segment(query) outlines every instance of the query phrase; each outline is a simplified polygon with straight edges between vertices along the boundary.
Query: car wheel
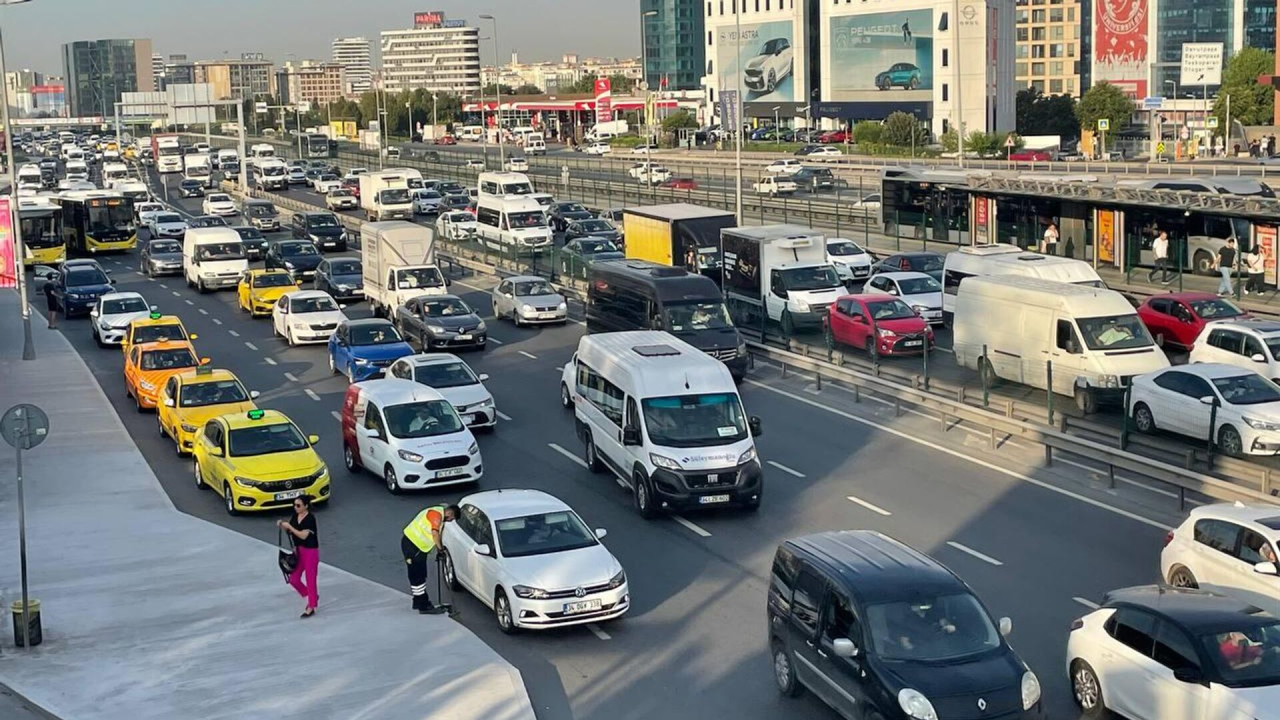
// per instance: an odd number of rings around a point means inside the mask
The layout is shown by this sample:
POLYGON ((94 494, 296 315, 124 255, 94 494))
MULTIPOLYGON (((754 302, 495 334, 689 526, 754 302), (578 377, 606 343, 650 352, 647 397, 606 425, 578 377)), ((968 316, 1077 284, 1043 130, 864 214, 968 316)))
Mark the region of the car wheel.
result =
POLYGON ((1225 425, 1219 429, 1218 446, 1224 454, 1233 457, 1240 457, 1244 455, 1242 439, 1238 431, 1233 427, 1229 425, 1225 425))
POLYGON ((1146 433, 1155 433, 1156 427, 1152 413, 1146 404, 1140 402, 1135 405, 1133 412, 1133 417, 1135 426, 1139 432, 1146 433))
POLYGON ((633 491, 635 506, 638 513, 643 519, 650 519, 656 516, 656 512, 653 506, 652 492, 646 479, 639 473, 633 474, 633 491))
POLYGON ((499 628, 504 634, 515 634, 518 630, 513 618, 510 604, 504 591, 500 587, 496 593, 494 603, 494 609, 499 628))
POLYGON ((352 448, 350 444, 344 442, 343 449, 343 453, 344 465, 349 473, 354 473, 358 470, 359 462, 356 453, 352 448))
POLYGON ((787 697, 796 697, 803 693, 803 686, 797 681, 791 655, 779 642, 774 642, 772 651, 774 676, 779 692, 787 697))
POLYGON ((400 494, 401 490, 399 485, 397 476, 393 467, 389 463, 384 469, 384 482, 389 493, 396 495, 400 494))
POLYGON ((1107 712, 1105 706, 1100 682, 1093 669, 1088 663, 1082 660, 1075 660, 1071 666, 1071 678, 1073 698, 1085 717, 1092 718, 1100 718, 1106 716, 1107 712))
POLYGON ((234 517, 240 514, 237 508, 233 492, 229 483, 224 485, 223 493, 224 495, 224 504, 227 514, 234 517))
POLYGON ((450 554, 442 547, 439 552, 443 555, 443 578, 445 585, 449 588, 451 592, 458 592, 461 588, 457 579, 455 569, 450 554))
POLYGON ((913 76, 909 80, 907 85, 908 89, 913 90, 917 88, 919 84, 919 78, 913 76))
POLYGON ((298 344, 296 339, 293 333, 292 329, 286 329, 285 339, 287 343, 290 347, 294 347, 298 344))
POLYGON ((204 295, 207 291, 202 278, 197 278, 196 284, 196 288, 197 292, 204 295))
POLYGON ((105 343, 104 343, 98 330, 96 326, 95 326, 92 331, 94 341, 97 347, 101 348, 105 347, 105 343))
POLYGON ((587 469, 594 474, 599 474, 603 469, 603 465, 597 454, 596 447, 589 432, 585 440, 584 454, 587 469))
POLYGON ((1181 566, 1177 566, 1170 572, 1169 579, 1169 584, 1174 587, 1195 589, 1199 587, 1198 582, 1190 570, 1181 566))
POLYGON ((776 71, 770 70, 768 75, 768 79, 767 84, 769 94, 770 93, 774 92, 777 84, 776 71))
POLYGON ((573 401, 566 384, 562 382, 560 385, 560 396, 562 407, 565 409, 571 409, 573 406, 573 401))
POLYGON ((164 426, 159 413, 158 410, 156 415, 157 421, 157 427, 159 435, 162 439, 168 437, 168 434, 164 426))
POLYGON ((194 470, 193 474, 196 487, 197 490, 204 490, 206 487, 202 476, 202 472, 198 463, 193 461, 194 470))
POLYGON ((1214 256, 1210 253, 1202 250, 1195 253, 1193 257, 1193 266, 1195 274, 1202 275, 1216 275, 1214 256))

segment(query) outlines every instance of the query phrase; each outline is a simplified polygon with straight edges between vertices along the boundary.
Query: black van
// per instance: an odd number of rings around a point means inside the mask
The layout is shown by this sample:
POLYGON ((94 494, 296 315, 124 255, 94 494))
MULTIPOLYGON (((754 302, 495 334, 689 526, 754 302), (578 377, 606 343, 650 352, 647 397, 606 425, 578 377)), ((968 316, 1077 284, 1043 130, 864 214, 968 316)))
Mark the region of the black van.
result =
POLYGON ((1004 639, 1012 627, 1007 617, 996 623, 966 583, 939 562, 889 537, 873 531, 842 531, 816 534, 785 541, 775 553, 767 604, 771 659, 776 685, 785 696, 796 696, 806 687, 848 720, 936 718, 963 720, 999 720, 1042 717, 1039 681, 1004 639))
POLYGON ((586 318, 587 332, 611 332, 637 330, 654 330, 667 331, 724 363, 739 382, 746 374, 748 360, 745 344, 729 316, 720 290, 711 279, 685 270, 643 260, 620 259, 595 262, 589 267, 586 318))

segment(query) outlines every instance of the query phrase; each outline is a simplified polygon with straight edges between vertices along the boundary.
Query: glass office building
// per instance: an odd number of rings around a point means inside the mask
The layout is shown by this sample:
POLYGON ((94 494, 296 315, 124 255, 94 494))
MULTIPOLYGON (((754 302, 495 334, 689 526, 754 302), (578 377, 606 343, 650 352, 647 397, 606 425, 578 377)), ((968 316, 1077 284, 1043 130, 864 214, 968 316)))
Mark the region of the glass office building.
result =
POLYGON ((97 116, 110 117, 114 115, 115 104, 125 92, 152 91, 155 83, 152 65, 152 45, 150 39, 109 39, 67 43, 62 46, 62 54, 67 103, 72 116, 81 117, 97 116))
POLYGON ((1275 0, 1244 0, 1244 44, 1249 47, 1273 51, 1276 46, 1276 14, 1277 8, 1275 0))
MULTIPOLYGON (((1157 29, 1156 38, 1156 50, 1152 70, 1152 92, 1172 98, 1174 85, 1178 85, 1178 97, 1201 97, 1206 89, 1202 86, 1183 87, 1180 75, 1180 66, 1183 43, 1221 42, 1229 54, 1235 46, 1233 15, 1235 8, 1234 0, 1162 0, 1155 4, 1157 29)), ((1208 88, 1210 97, 1216 92, 1216 85, 1208 88)))
POLYGON ((641 0, 640 7, 644 38, 644 78, 651 90, 698 90, 705 70, 705 50, 703 0, 641 0))

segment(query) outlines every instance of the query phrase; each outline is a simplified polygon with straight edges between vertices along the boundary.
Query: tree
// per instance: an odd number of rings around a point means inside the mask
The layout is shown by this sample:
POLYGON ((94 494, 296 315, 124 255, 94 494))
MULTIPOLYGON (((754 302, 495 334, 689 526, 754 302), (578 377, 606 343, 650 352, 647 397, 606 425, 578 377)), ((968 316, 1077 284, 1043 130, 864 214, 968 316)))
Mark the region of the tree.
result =
POLYGON ((513 89, 511 94, 520 95, 539 95, 543 93, 543 90, 532 84, 525 83, 513 89))
POLYGON ((1271 52, 1255 48, 1246 47, 1227 61, 1223 70, 1222 83, 1212 112, 1218 117, 1220 129, 1226 129, 1226 98, 1231 97, 1231 122, 1237 121, 1246 126, 1271 125, 1273 120, 1274 88, 1257 84, 1257 78, 1262 75, 1272 75, 1274 71, 1274 56, 1271 52))
POLYGON ((695 128, 699 126, 696 117, 687 110, 682 109, 672 113, 662 120, 661 127, 664 132, 669 133, 673 133, 683 128, 695 128))
MULTIPOLYGON (((617 92, 629 93, 638 85, 638 81, 628 78, 622 74, 614 74, 609 77, 612 91, 617 92)), ((649 88, 652 90, 657 90, 660 88, 649 88)), ((594 84, 591 89, 594 90, 594 84)))
POLYGON ((481 97, 487 97, 491 98, 500 93, 502 96, 516 94, 514 88, 506 84, 501 84, 495 87, 495 84, 491 83, 482 87, 481 92, 481 97))
POLYGON ((1067 95, 1044 96, 1036 87, 1018 91, 1016 101, 1016 124, 1017 132, 1022 135, 1056 135, 1066 138, 1076 138, 1079 134, 1079 128, 1075 114, 1076 103, 1075 99, 1067 95))
POLYGON ((562 92, 569 94, 586 94, 594 92, 594 85, 597 75, 584 75, 575 82, 562 89, 562 92))
POLYGON ((1135 103, 1117 87, 1103 81, 1094 85, 1085 92, 1075 109, 1075 116, 1081 129, 1096 130, 1098 119, 1108 119, 1112 133, 1126 127, 1135 111, 1135 103))
POLYGON ((862 121, 854 124, 852 141, 856 144, 875 144, 881 142, 884 127, 881 123, 873 121, 862 121))
POLYGON ((927 131, 913 115, 903 112, 894 112, 888 116, 884 122, 880 140, 885 144, 905 147, 910 146, 921 146, 927 143, 928 139, 927 131))

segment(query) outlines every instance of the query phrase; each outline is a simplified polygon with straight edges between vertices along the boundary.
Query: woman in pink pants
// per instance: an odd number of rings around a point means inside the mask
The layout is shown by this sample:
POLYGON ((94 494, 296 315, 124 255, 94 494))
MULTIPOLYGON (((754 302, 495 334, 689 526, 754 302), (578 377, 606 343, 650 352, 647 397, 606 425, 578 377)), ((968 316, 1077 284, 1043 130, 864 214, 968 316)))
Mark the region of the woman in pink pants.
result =
POLYGON ((298 557, 298 563, 287 581, 300 595, 306 598, 307 604, 301 617, 305 619, 314 615, 318 602, 318 592, 317 575, 319 560, 319 549, 317 523, 310 511, 312 499, 311 495, 303 495, 294 501, 294 516, 289 520, 279 520, 276 525, 290 534, 298 557), (305 572, 308 581, 303 584, 302 577, 305 572))

